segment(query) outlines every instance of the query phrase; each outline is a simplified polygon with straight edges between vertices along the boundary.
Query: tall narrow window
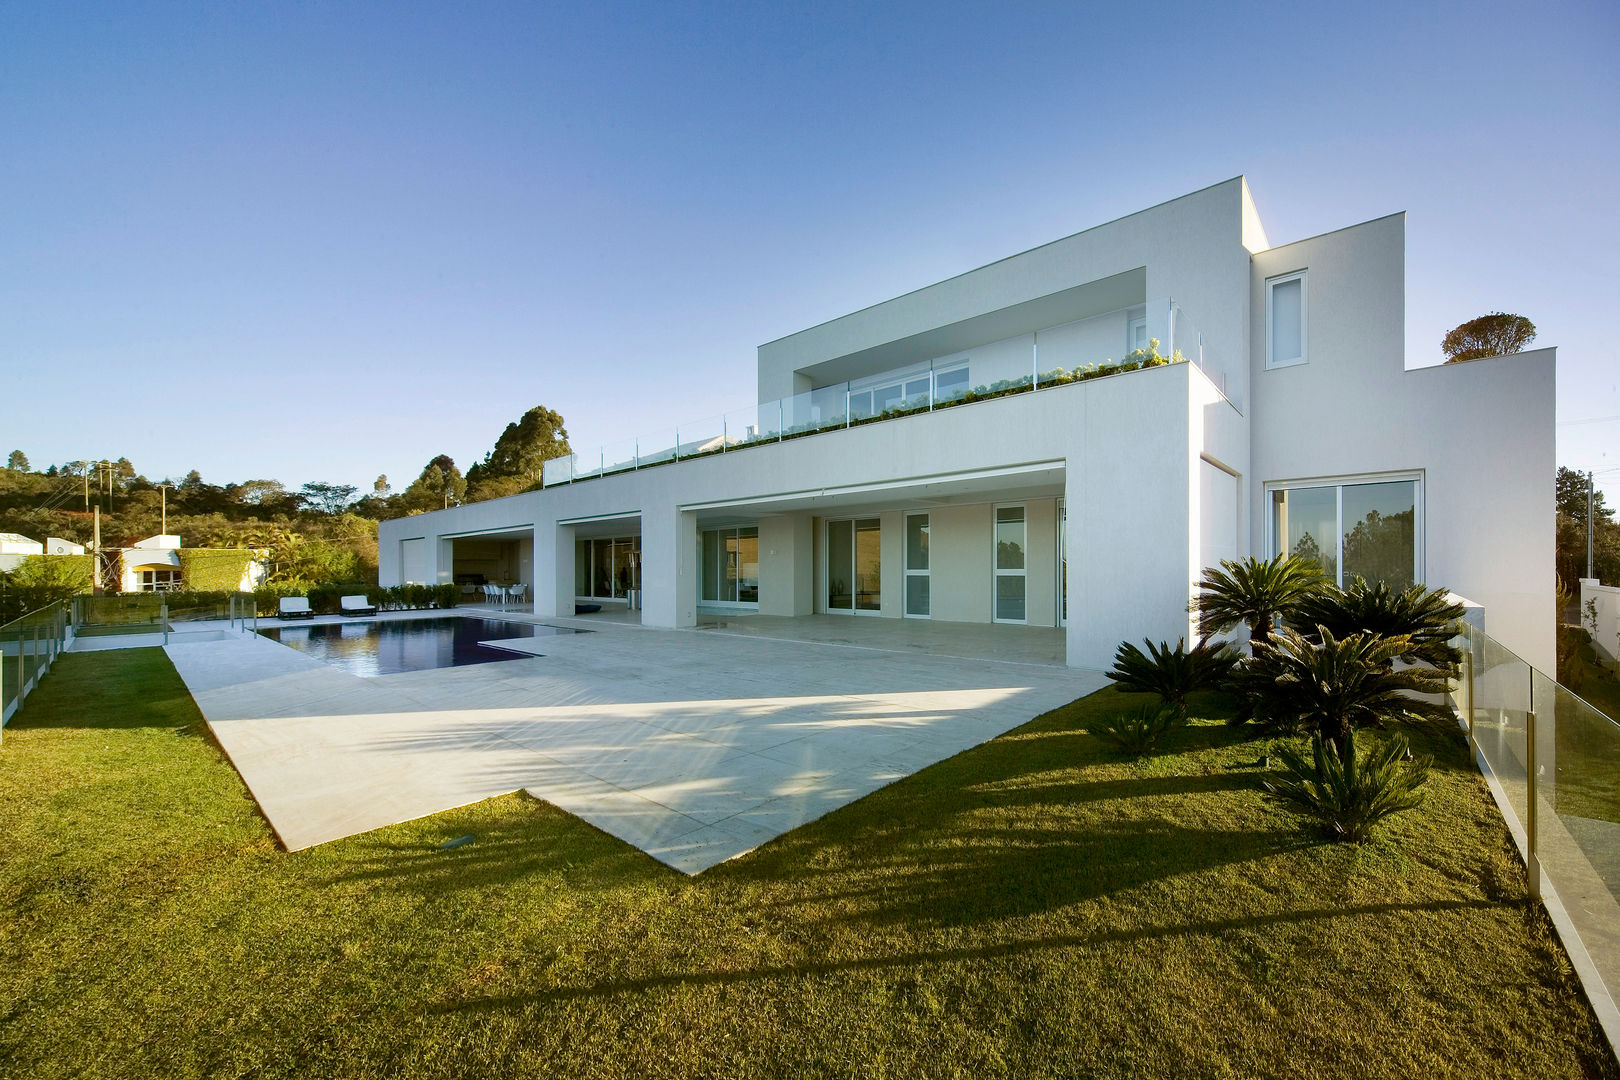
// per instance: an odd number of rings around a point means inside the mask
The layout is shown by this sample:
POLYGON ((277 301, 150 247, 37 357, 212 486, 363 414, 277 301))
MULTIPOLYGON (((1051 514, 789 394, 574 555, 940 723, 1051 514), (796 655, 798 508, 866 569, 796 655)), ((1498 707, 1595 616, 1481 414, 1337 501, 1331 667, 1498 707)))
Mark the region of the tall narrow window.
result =
POLYGON ((1267 368, 1275 368, 1304 364, 1307 359, 1306 273, 1304 270, 1270 279, 1266 282, 1267 312, 1267 368))
POLYGON ((998 622, 1026 622, 1026 527, 1024 506, 996 507, 995 514, 994 590, 993 619, 998 622))
POLYGON ((905 606, 904 615, 908 617, 927 618, 930 614, 930 587, 929 562, 930 517, 927 513, 906 515, 905 582, 905 606))

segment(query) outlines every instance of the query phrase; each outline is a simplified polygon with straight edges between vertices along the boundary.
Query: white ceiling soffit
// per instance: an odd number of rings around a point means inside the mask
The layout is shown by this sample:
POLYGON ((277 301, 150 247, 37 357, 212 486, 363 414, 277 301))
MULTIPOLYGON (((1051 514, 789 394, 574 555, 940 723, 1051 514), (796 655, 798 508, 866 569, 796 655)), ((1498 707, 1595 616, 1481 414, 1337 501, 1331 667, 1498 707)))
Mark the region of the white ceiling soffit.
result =
POLYGON ((701 521, 745 520, 737 515, 740 510, 755 515, 801 511, 829 511, 850 512, 867 509, 909 509, 940 505, 1003 501, 1062 495, 1066 469, 1062 461, 1048 461, 969 472, 919 477, 877 483, 843 486, 685 505, 682 510, 698 511, 701 521))

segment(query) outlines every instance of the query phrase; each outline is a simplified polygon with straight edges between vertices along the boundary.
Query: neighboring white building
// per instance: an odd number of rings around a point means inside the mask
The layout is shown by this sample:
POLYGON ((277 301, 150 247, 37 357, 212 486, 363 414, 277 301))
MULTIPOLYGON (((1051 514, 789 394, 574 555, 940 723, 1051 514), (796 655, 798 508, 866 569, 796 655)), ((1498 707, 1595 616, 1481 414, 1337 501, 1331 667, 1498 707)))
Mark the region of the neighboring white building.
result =
POLYGON ((1393 215, 1281 246, 1268 242, 1243 179, 1239 177, 760 346, 757 404, 702 425, 671 425, 666 433, 547 463, 544 490, 382 523, 379 550, 383 584, 505 578, 532 585, 536 613, 569 615, 577 602, 622 602, 638 589, 646 626, 693 627, 701 611, 865 616, 1065 626, 1070 665, 1106 668, 1120 640, 1189 636, 1188 606, 1203 568, 1224 558, 1289 550, 1317 556, 1330 571, 1442 585, 1484 605, 1488 631, 1544 670, 1553 670, 1554 518, 1554 350, 1407 371, 1404 353, 1404 215, 1393 215), (1120 360, 1153 342, 1190 360, 1069 382, 1069 373, 1120 360))
POLYGON ((34 555, 44 554, 45 545, 20 534, 10 533, 0 533, 0 571, 9 571, 14 569, 26 559, 34 555))
MULTIPOLYGON (((166 534, 146 538, 120 550, 121 560, 120 591, 125 592, 171 591, 198 586, 186 582, 182 557, 183 544, 181 536, 166 534)), ((252 591, 265 576, 266 568, 261 560, 249 559, 244 564, 239 578, 232 588, 241 591, 252 591)), ((233 549, 195 549, 202 551, 233 549)))

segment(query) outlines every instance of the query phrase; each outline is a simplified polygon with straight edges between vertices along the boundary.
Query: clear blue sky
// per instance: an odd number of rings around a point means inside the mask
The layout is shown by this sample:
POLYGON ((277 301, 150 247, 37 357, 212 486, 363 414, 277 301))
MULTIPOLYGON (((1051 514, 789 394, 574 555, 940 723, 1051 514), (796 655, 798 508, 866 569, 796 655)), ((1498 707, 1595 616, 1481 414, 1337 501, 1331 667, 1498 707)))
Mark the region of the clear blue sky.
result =
POLYGON ((0 19, 0 452, 21 447, 36 464, 122 454, 152 478, 199 468, 206 479, 406 483, 440 451, 469 466, 524 409, 541 402, 563 413, 577 448, 752 404, 757 344, 1239 173, 1247 175, 1273 242, 1286 242, 1394 211, 1408 210, 1408 365, 1437 361, 1440 335, 1460 321, 1495 308, 1528 314, 1559 353, 1560 462, 1609 472, 1610 500, 1620 502, 1620 420, 1620 397, 1615 335, 1620 237, 1620 10, 1612 3, 1517 5, 917 5, 411 4, 7 4, 0 19))

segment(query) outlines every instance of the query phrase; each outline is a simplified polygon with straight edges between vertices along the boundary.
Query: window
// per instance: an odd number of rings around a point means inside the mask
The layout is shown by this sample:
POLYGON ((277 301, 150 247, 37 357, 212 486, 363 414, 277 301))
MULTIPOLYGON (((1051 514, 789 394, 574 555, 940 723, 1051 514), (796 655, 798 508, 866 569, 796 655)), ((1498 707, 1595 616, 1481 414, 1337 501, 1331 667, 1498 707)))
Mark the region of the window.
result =
POLYGON ((927 513, 907 514, 905 521, 905 604, 903 613, 905 617, 928 618, 930 613, 929 541, 930 537, 930 518, 927 513))
POLYGON ((1278 368, 1307 363, 1306 271, 1302 270, 1266 280, 1266 297, 1267 368, 1278 368))
POLYGON ((993 621, 1022 623, 1026 621, 1026 536, 1025 507, 1019 506, 996 507, 995 512, 994 594, 993 621))
POLYGON ((140 570, 140 590, 146 592, 179 590, 181 582, 181 571, 177 569, 140 570))
POLYGON ((1382 581, 1393 588, 1404 588, 1422 580, 1421 479, 1404 478, 1271 489, 1268 550, 1273 555, 1284 552, 1314 560, 1341 587, 1358 576, 1370 582, 1382 581))
POLYGON ((1126 352, 1148 348, 1146 317, 1129 318, 1127 326, 1127 335, 1126 352))

